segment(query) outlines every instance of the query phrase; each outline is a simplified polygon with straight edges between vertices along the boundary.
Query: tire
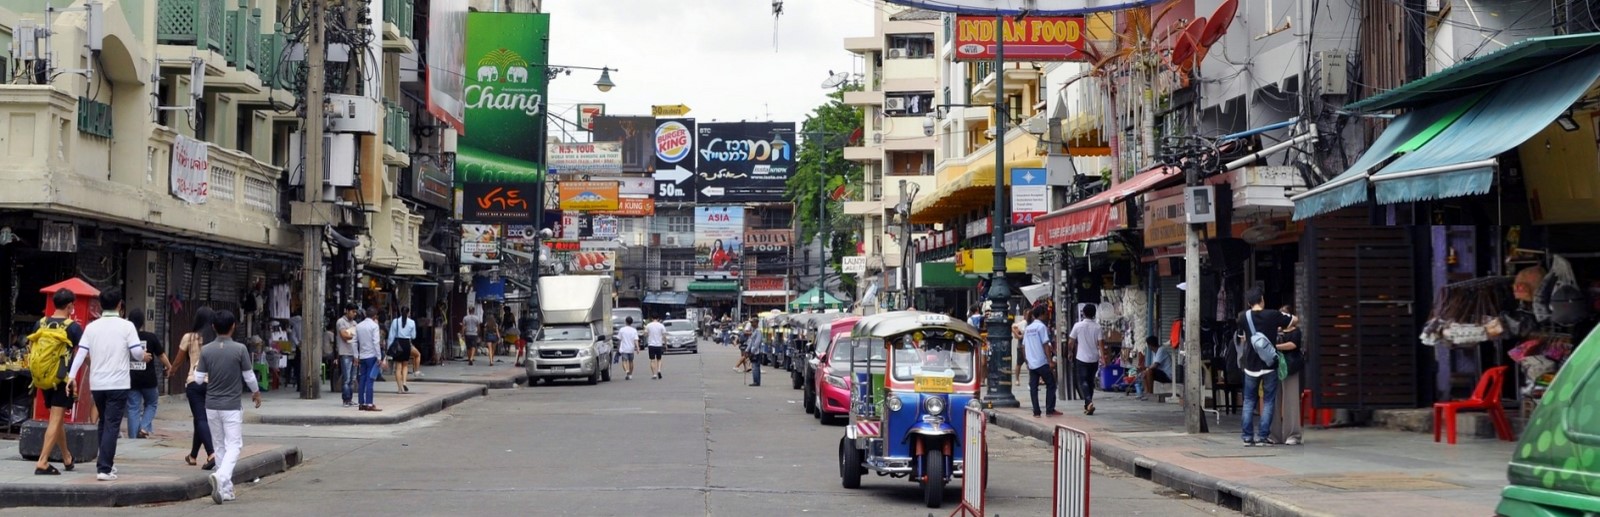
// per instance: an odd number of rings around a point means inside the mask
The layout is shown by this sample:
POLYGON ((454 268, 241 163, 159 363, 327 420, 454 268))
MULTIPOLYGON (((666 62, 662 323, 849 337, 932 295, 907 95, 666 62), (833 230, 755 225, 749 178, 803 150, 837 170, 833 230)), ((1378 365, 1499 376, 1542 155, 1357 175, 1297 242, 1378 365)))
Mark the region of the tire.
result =
POLYGON ((527 386, 530 387, 536 386, 539 382, 541 378, 530 376, 527 381, 527 386))
POLYGON ((601 380, 605 382, 609 382, 612 380, 611 371, 611 364, 608 358, 606 367, 601 373, 601 380))
POLYGON ((842 487, 848 489, 858 489, 861 485, 861 451, 855 447, 849 438, 841 438, 840 444, 839 465, 842 487))
POLYGON ((802 389, 803 385, 803 381, 802 376, 796 373, 791 373, 792 389, 797 390, 802 389))
POLYGON ((597 371, 591 374, 586 380, 586 384, 590 385, 594 385, 598 383, 601 377, 601 373, 597 367, 597 371))
POLYGON ((817 411, 815 396, 812 392, 812 389, 809 384, 803 392, 803 407, 806 413, 814 415, 817 411))
POLYGON ((691 348, 690 351, 693 354, 698 354, 698 349, 696 346, 695 348, 691 348))
POLYGON ((930 449, 924 455, 924 472, 927 480, 923 482, 924 494, 924 502, 927 507, 935 509, 940 508, 943 502, 943 494, 945 486, 945 460, 941 449, 930 449))

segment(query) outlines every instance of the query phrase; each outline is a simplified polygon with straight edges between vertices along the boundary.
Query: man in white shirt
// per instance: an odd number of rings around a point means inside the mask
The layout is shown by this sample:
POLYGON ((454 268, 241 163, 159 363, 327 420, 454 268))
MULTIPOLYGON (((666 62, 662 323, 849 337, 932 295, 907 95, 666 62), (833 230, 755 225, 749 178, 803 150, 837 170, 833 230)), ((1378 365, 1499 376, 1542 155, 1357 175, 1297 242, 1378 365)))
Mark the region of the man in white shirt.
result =
POLYGON ((663 378, 661 371, 661 363, 664 352, 666 330, 659 316, 650 319, 652 320, 646 327, 648 353, 654 380, 663 378))
POLYGON ((382 368, 386 366, 386 360, 382 355, 380 343, 381 326, 369 315, 361 314, 361 321, 355 326, 356 351, 360 366, 357 378, 359 387, 358 402, 360 411, 382 411, 375 406, 373 390, 375 382, 382 368))
POLYGON ((620 360, 625 371, 625 380, 630 380, 634 367, 634 357, 638 349, 639 341, 639 333, 633 326, 634 322, 632 316, 625 318, 625 324, 618 330, 617 335, 619 344, 618 349, 620 360))
POLYGON ((1023 334, 1023 350, 1027 367, 1030 373, 1029 384, 1033 414, 1036 418, 1041 416, 1039 401, 1039 386, 1042 379, 1046 387, 1046 414, 1050 416, 1059 416, 1063 414, 1055 409, 1056 399, 1056 377, 1054 371, 1056 364, 1056 359, 1049 346, 1050 341, 1048 328, 1040 318, 1045 314, 1045 307, 1038 307, 1026 315, 1027 324, 1023 334))
MULTIPOLYGON (((119 316, 124 307, 121 290, 113 288, 102 292, 99 296, 103 313, 85 327, 76 355, 70 367, 67 378, 73 379, 85 360, 90 360, 90 388, 98 414, 99 450, 96 464, 98 481, 116 480, 115 457, 121 423, 127 411, 128 393, 131 383, 130 366, 133 361, 147 362, 152 359, 133 324, 119 316)), ((69 392, 75 387, 75 383, 67 383, 69 392)))
POLYGON ((1074 375, 1078 391, 1084 402, 1084 415, 1093 415, 1095 411, 1093 400, 1094 385, 1098 374, 1099 367, 1105 364, 1104 354, 1103 331, 1101 327, 1095 320, 1096 306, 1089 303, 1082 308, 1082 320, 1075 324, 1069 334, 1069 346, 1075 350, 1074 365, 1074 375))

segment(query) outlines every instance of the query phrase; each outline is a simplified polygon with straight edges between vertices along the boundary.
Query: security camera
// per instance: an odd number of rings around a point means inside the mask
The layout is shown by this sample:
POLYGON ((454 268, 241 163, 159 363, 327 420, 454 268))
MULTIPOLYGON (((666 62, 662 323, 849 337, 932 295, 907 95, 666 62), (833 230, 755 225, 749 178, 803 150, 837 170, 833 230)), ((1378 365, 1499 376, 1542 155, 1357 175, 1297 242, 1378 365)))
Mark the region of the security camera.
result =
POLYGON ((923 131, 925 136, 933 136, 935 129, 935 117, 931 114, 923 120, 923 131))
POLYGON ((552 237, 553 233, 551 229, 547 228, 542 228, 539 232, 540 236, 547 239, 552 237))

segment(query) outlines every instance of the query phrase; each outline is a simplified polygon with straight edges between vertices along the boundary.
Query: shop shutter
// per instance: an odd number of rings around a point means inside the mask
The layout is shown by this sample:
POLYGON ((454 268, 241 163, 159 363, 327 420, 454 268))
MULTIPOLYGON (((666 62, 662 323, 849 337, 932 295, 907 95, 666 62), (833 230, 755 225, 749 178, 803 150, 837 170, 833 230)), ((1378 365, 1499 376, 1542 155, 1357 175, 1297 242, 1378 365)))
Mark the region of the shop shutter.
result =
POLYGON ((1158 277, 1157 283, 1159 287, 1157 309, 1157 319, 1155 326, 1156 335, 1163 342, 1167 341, 1171 326, 1174 321, 1183 317, 1181 312, 1182 298, 1185 293, 1177 288, 1178 284, 1183 282, 1183 278, 1177 274, 1169 276, 1158 277))
POLYGON ((1303 239, 1302 256, 1307 269, 1307 333, 1310 356, 1307 371, 1317 407, 1353 409, 1415 408, 1421 403, 1421 383, 1428 382, 1419 375, 1418 315, 1415 311, 1415 268, 1412 244, 1408 228, 1372 225, 1367 217, 1368 208, 1360 207, 1313 218, 1303 239))

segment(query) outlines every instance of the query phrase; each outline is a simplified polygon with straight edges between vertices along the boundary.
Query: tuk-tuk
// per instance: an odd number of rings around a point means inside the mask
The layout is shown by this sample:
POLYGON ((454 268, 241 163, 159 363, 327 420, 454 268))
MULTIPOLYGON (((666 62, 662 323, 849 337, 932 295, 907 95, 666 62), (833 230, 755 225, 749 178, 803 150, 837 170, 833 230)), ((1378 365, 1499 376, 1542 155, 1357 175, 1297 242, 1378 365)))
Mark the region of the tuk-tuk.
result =
POLYGON ((931 509, 942 506, 945 484, 964 475, 963 450, 965 408, 978 397, 982 375, 977 369, 981 343, 978 330, 965 322, 945 315, 918 311, 896 311, 865 317, 856 323, 849 338, 836 346, 850 345, 850 399, 849 424, 839 446, 840 472, 844 489, 859 488, 862 475, 871 470, 881 476, 910 479, 922 485, 925 504, 931 509))
POLYGON ((1589 334, 1568 359, 1548 386, 1525 429, 1509 464, 1508 473, 1510 485, 1503 489, 1502 498, 1496 510, 1497 515, 1520 517, 1528 516, 1543 517, 1595 515, 1600 512, 1600 410, 1600 383, 1592 382, 1600 376, 1600 329, 1589 334))
POLYGON ((845 316, 841 313, 805 315, 795 346, 791 348, 788 363, 793 389, 802 389, 812 377, 815 365, 814 358, 819 351, 818 347, 825 344, 831 323, 845 316))
POLYGON ((751 359, 760 362, 766 366, 775 366, 773 359, 776 350, 780 347, 783 336, 782 328, 790 316, 780 311, 774 310, 767 313, 763 313, 760 317, 758 331, 762 336, 762 341, 765 345, 761 353, 751 359))

